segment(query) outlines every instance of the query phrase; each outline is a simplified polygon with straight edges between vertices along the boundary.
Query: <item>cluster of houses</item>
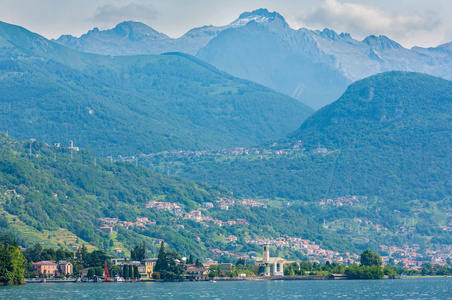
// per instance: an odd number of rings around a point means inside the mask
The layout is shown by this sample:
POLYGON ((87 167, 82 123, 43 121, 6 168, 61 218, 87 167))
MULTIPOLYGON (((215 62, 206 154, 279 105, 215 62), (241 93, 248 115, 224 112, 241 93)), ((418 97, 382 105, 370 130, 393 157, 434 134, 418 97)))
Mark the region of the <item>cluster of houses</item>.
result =
MULTIPOLYGON (((193 151, 185 150, 181 151, 165 152, 161 153, 141 154, 141 157, 145 158, 148 157, 160 156, 176 158, 190 157, 213 156, 232 156, 255 155, 263 156, 288 154, 288 152, 284 150, 267 150, 255 148, 247 148, 237 147, 232 149, 227 149, 205 150, 193 151)), ((296 143, 293 147, 293 149, 299 149, 301 144, 296 143)))
POLYGON ((336 251, 328 250, 322 248, 314 242, 307 239, 303 239, 298 237, 292 237, 285 235, 275 239, 245 239, 245 242, 248 243, 260 245, 266 245, 273 246, 279 248, 287 248, 295 250, 301 250, 309 257, 312 262, 317 262, 317 263, 329 261, 330 262, 336 262, 342 264, 346 264, 351 265, 359 262, 359 255, 353 254, 347 252, 342 254, 336 251))
POLYGON ((340 197, 336 199, 323 199, 319 201, 319 205, 324 206, 322 205, 337 206, 351 206, 359 204, 360 202, 367 201, 368 198, 365 196, 361 196, 361 197, 354 195, 345 195, 347 196, 340 197))
POLYGON ((183 216, 183 219, 193 220, 197 222, 202 222, 200 223, 208 228, 208 224, 205 222, 212 222, 217 225, 221 227, 237 225, 237 224, 244 225, 249 225, 249 224, 245 219, 241 219, 224 221, 214 218, 208 216, 204 216, 202 215, 202 211, 196 210, 188 213, 183 216))
MULTIPOLYGON (((371 228, 372 228, 376 231, 388 231, 388 228, 380 224, 374 224, 372 221, 359 218, 352 218, 354 219, 343 221, 342 222, 342 229, 350 231, 361 230, 367 230, 371 228)), ((328 227, 324 221, 324 227, 328 229, 328 227)), ((400 227, 403 228, 405 227, 400 227)))
POLYGON ((182 209, 181 206, 175 203, 165 202, 150 201, 146 204, 146 208, 153 208, 163 210, 167 210, 171 211, 175 213, 180 213, 182 209))
POLYGON ((449 222, 449 223, 445 225, 441 225, 440 228, 444 231, 452 231, 452 222, 449 222))
POLYGON ((210 249, 210 252, 215 256, 222 256, 234 258, 234 259, 247 258, 247 256, 241 256, 237 254, 233 253, 229 251, 225 251, 218 249, 210 249))
POLYGON ((383 253, 387 253, 389 255, 382 256, 384 266, 390 262, 393 264, 402 266, 407 269, 413 269, 420 270, 423 264, 429 262, 433 265, 445 265, 452 260, 452 245, 439 245, 434 248, 436 249, 426 249, 424 255, 420 253, 420 246, 416 244, 411 245, 406 245, 402 247, 380 245, 379 248, 383 253))
MULTIPOLYGON (((267 208, 266 204, 249 199, 239 200, 228 198, 220 198, 215 204, 212 202, 205 202, 202 206, 206 209, 212 209, 216 207, 221 210, 229 210, 230 207, 235 205, 236 201, 241 204, 248 208, 257 208, 255 207, 267 208)), ((182 207, 176 203, 164 202, 150 201, 146 204, 146 208, 164 210, 168 210, 174 213, 179 216, 183 215, 182 207)), ((193 211, 187 214, 186 214, 184 218, 189 219, 194 219, 199 220, 200 215, 201 211, 193 211)))
POLYGON ((136 222, 132 222, 122 221, 117 218, 99 218, 100 221, 104 223, 105 224, 98 229, 101 231, 110 234, 116 229, 121 228, 127 229, 134 228, 144 228, 148 225, 154 225, 157 223, 153 221, 149 221, 148 218, 144 217, 138 217, 137 219, 136 217, 136 222))
POLYGON ((258 207, 263 208, 267 208, 267 205, 264 203, 258 202, 254 200, 249 199, 245 199, 241 201, 241 204, 248 208, 254 208, 258 207))

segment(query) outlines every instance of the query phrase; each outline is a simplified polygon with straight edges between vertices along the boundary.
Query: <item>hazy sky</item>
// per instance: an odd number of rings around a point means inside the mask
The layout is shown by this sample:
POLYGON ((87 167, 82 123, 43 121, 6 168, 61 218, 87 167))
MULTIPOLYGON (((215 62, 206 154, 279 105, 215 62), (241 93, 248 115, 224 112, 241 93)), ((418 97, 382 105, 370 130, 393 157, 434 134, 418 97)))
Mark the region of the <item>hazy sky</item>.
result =
POLYGON ((397 41, 406 47, 419 46, 429 47, 452 41, 452 0, 446 0, 287 0, 121 0, 0 0, 0 21, 19 25, 48 38, 56 38, 63 34, 80 35, 95 27, 102 29, 111 28, 122 21, 129 20, 140 21, 172 37, 179 37, 191 28, 206 25, 225 25, 236 19, 243 12, 266 7, 271 11, 276 11, 283 15, 292 28, 322 29, 327 27, 338 32, 347 32, 357 39, 361 39, 370 34, 378 35, 383 34, 397 41))

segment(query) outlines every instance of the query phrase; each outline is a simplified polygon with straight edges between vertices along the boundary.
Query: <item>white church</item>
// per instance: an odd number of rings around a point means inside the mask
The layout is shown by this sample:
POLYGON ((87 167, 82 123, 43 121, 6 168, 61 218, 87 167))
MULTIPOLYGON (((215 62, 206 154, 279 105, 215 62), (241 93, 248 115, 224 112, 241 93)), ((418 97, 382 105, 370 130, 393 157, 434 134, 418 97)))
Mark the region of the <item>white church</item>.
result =
POLYGON ((263 258, 256 258, 256 263, 260 265, 259 271, 259 275, 264 276, 284 276, 284 265, 293 263, 293 261, 288 261, 282 258, 278 257, 270 257, 269 250, 269 245, 265 244, 263 247, 263 258))

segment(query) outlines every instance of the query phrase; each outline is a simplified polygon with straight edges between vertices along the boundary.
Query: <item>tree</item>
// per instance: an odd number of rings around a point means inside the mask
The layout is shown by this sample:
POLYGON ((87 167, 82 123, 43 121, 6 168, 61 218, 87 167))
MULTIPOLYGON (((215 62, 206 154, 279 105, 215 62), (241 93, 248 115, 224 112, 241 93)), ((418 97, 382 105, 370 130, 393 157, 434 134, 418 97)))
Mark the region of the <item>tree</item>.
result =
POLYGON ((175 251, 166 250, 164 246, 164 242, 162 241, 157 261, 155 266, 154 271, 159 272, 161 278, 165 280, 176 280, 181 279, 181 275, 184 270, 180 264, 181 260, 181 257, 179 253, 175 251))
POLYGON ((155 271, 160 271, 158 270, 163 269, 166 267, 165 264, 166 263, 165 258, 166 252, 163 240, 161 243, 159 252, 158 257, 156 264, 154 268, 155 271))
POLYGON ((40 261, 41 253, 43 249, 41 245, 38 242, 31 247, 28 247, 25 252, 25 256, 27 260, 32 262, 36 262, 40 261))
POLYGON ((246 266, 246 259, 241 258, 237 260, 236 265, 237 266, 241 265, 242 266, 246 266))
POLYGON ((121 267, 117 265, 113 265, 110 269, 109 272, 111 277, 114 277, 116 275, 120 275, 121 271, 121 267))
POLYGON ((193 254, 190 254, 188 260, 187 259, 187 264, 194 264, 194 259, 193 254))
POLYGON ((1 239, 2 243, 0 245, 0 284, 7 285, 18 285, 24 283, 24 273, 26 264, 26 260, 19 248, 17 242, 8 235, 4 235, 1 239))
POLYGON ((375 253, 369 249, 366 249, 361 255, 360 261, 362 266, 376 266, 381 267, 382 263, 382 260, 379 254, 377 253, 375 253))
POLYGON ((89 268, 88 271, 87 277, 91 279, 92 278, 94 277, 95 273, 93 268, 89 268))
POLYGON ((94 268, 94 274, 99 277, 103 276, 104 274, 104 269, 102 267, 98 266, 97 266, 95 267, 94 268))
POLYGON ((90 253, 85 254, 85 256, 83 259, 85 264, 90 267, 95 267, 97 266, 102 267, 106 261, 110 258, 104 251, 99 250, 95 250, 90 253))
POLYGON ((139 266, 135 265, 133 267, 133 278, 139 278, 139 274, 138 267, 139 266))
POLYGON ((216 276, 216 272, 214 271, 210 271, 208 274, 209 278, 211 278, 211 279, 215 277, 216 276))
POLYGON ((57 261, 66 259, 66 256, 64 250, 62 248, 58 248, 60 249, 57 249, 55 253, 56 257, 56 259, 57 261))
POLYGON ((82 247, 79 247, 77 251, 76 256, 77 260, 83 262, 86 257, 88 253, 88 251, 86 245, 82 245, 82 247))
POLYGON ((123 277, 126 279, 130 278, 129 267, 129 265, 124 265, 123 268, 123 277))
POLYGON ((219 276, 222 271, 221 269, 221 265, 211 265, 209 269, 212 271, 216 272, 217 276, 219 276))
POLYGON ((195 265, 197 266, 195 267, 202 267, 203 266, 199 259, 196 259, 195 265))
POLYGON ((134 261, 141 261, 145 259, 146 257, 146 246, 144 242, 140 245, 136 245, 131 251, 131 260, 134 261))

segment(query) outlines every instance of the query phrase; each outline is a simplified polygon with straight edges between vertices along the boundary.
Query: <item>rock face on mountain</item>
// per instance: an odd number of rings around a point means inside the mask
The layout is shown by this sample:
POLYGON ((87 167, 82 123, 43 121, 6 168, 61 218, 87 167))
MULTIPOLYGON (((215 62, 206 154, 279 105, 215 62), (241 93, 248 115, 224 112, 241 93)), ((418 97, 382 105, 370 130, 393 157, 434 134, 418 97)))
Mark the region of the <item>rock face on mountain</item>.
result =
POLYGON ((233 75, 262 84, 300 100, 312 107, 318 109, 338 98, 350 83, 381 72, 392 71, 410 71, 426 73, 452 80, 452 54, 450 45, 443 45, 436 48, 425 49, 419 48, 407 49, 385 36, 370 36, 362 41, 355 40, 347 33, 339 34, 329 28, 321 31, 302 28, 297 30, 291 28, 280 14, 263 9, 244 13, 235 21, 225 26, 206 26, 193 29, 178 39, 153 34, 140 40, 122 39, 118 44, 118 38, 111 38, 111 31, 91 31, 79 39, 68 36, 61 37, 56 42, 81 51, 103 54, 115 55, 159 53, 177 51, 191 54, 233 75))
POLYGON ((313 31, 305 29, 293 30, 285 21, 283 17, 268 18, 266 22, 255 22, 251 21, 241 28, 233 28, 223 31, 198 52, 196 56, 231 74, 257 82, 289 95, 315 108, 320 108, 338 98, 350 83, 378 73, 395 70, 404 71, 413 71, 437 75, 446 78, 452 78, 447 70, 452 70, 452 65, 436 59, 427 51, 423 53, 405 48, 385 36, 370 36, 362 41, 355 40, 348 34, 337 34, 334 30, 313 31))
POLYGON ((105 55, 124 55, 147 54, 161 54, 165 52, 182 52, 192 55, 196 55, 199 50, 208 44, 210 40, 214 38, 221 32, 227 29, 243 27, 250 21, 261 23, 272 22, 281 17, 278 13, 269 13, 265 8, 251 12, 244 13, 233 22, 224 26, 205 26, 192 29, 179 38, 171 38, 164 34, 156 31, 150 27, 140 22, 126 21, 119 24, 112 29, 100 31, 97 27, 78 38, 70 35, 64 35, 54 41, 65 46, 79 51, 105 55))
POLYGON ((69 35, 63 35, 56 41, 68 47, 79 51, 102 54, 114 55, 135 54, 139 54, 138 48, 145 47, 147 44, 167 39, 170 37, 156 31, 150 27, 142 23, 129 21, 118 24, 115 28, 100 32, 98 28, 95 28, 79 38, 79 39, 69 35), (130 45, 136 45, 131 48, 130 45))
MULTIPOLYGON (((67 48, 17 26, 0 22, 0 129, 19 139, 38 139, 49 143, 73 141, 80 146, 102 155, 148 153, 174 149, 195 149, 200 150, 253 145, 271 139, 275 139, 296 129, 313 110, 296 100, 254 83, 233 77, 196 58, 186 54, 149 55, 112 57, 80 52, 67 48)), ((142 30, 143 34, 135 37, 147 35, 150 31, 142 30)))

